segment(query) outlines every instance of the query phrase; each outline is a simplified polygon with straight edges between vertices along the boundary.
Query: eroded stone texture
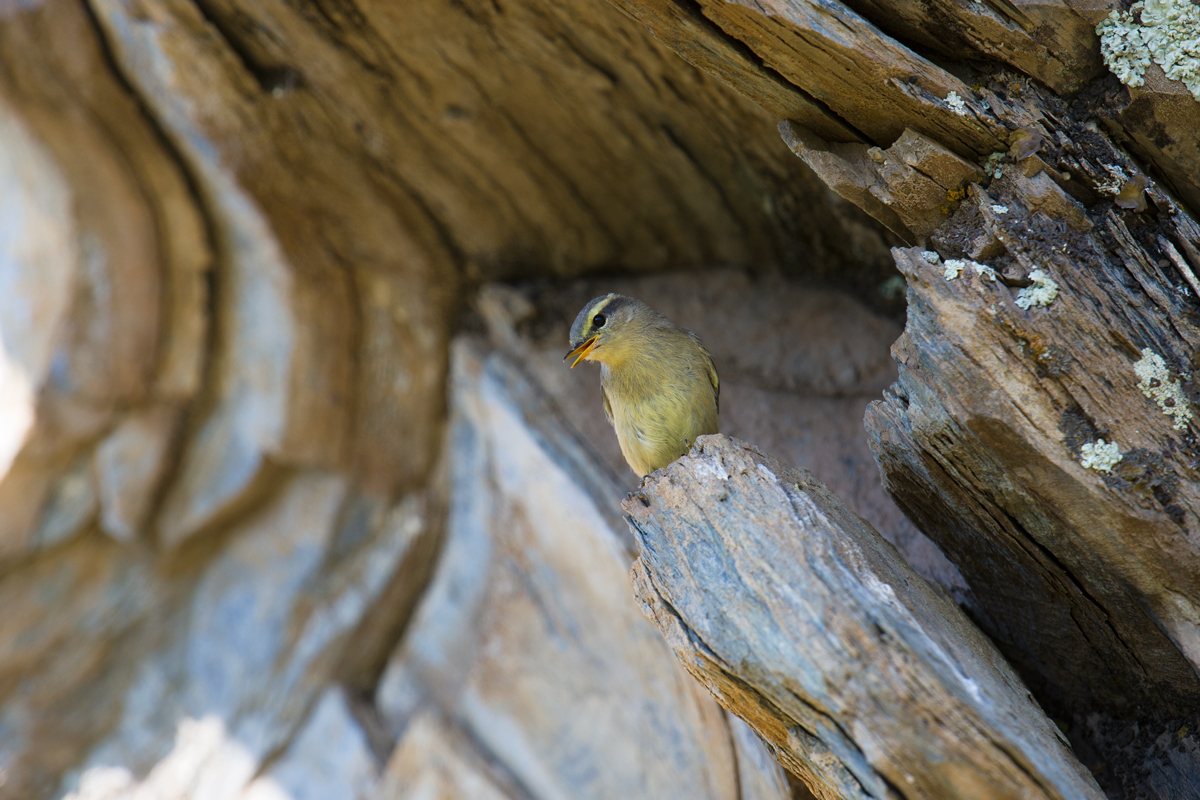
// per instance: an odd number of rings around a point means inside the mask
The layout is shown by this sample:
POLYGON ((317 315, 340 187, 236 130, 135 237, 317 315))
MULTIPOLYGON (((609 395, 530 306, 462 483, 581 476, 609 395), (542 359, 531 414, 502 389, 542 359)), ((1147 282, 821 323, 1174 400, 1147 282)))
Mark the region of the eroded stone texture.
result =
POLYGON ((495 770, 461 733, 455 732, 431 714, 425 713, 412 720, 390 758, 380 787, 379 800, 414 800, 419 797, 434 800, 456 800, 460 798, 475 798, 479 800, 518 800, 522 795, 519 788, 511 795, 500 784, 504 779, 493 774, 495 770))
MULTIPOLYGON (((856 137, 833 135, 812 124, 804 114, 796 122, 833 142, 859 141, 889 147, 909 126, 963 154, 983 155, 999 147, 1004 129, 961 79, 883 33, 867 19, 841 3, 776 0, 760 2, 701 0, 698 8, 712 24, 689 37, 678 35, 686 20, 668 11, 670 0, 619 0, 619 4, 669 41, 683 40, 677 49, 700 67, 722 78, 728 74, 732 55, 752 51, 773 74, 784 77, 798 94, 813 98, 856 131, 856 137), (947 100, 956 95, 964 105, 960 110, 947 100)), ((773 78, 755 75, 748 81, 757 89, 773 78)), ((742 81, 729 81, 739 89, 742 81)))
MULTIPOLYGON (((980 601, 978 617, 1047 705, 1069 710, 1100 709, 1128 716, 1138 707, 1173 715, 1200 702, 1197 678, 1196 577, 1197 543, 1188 521, 1194 517, 1191 444, 1191 400, 1158 392, 1176 379, 1163 358, 1193 351, 1200 337, 1192 323, 1177 265, 1149 260, 1142 248, 1160 246, 1133 210, 1119 215, 1098 205, 1091 216, 1049 178, 1036 182, 1017 173, 975 193, 937 240, 943 258, 950 258, 990 229, 1002 245, 985 270, 965 269, 956 277, 916 249, 896 252, 910 284, 908 328, 893 350, 901 369, 899 384, 868 412, 868 429, 889 489, 913 516, 956 560, 980 601), (1115 441, 1124 458, 1104 474, 1084 464, 1084 446, 1115 441), (1134 281, 1143 291, 1111 306, 1100 301, 1124 280, 1134 281), (1034 303, 1035 271, 1056 286, 1034 303)), ((1181 210, 1161 218, 1163 236, 1190 242, 1194 225, 1181 210)))
MULTIPOLYGON (((683 13, 671 0, 612 0, 647 25, 682 56, 754 100, 801 131, 792 137, 808 143, 797 149, 832 189, 913 242, 911 222, 930 229, 939 223, 929 187, 911 175, 906 192, 882 202, 870 188, 877 178, 863 151, 872 145, 887 149, 909 127, 960 156, 981 164, 1008 153, 1017 161, 1030 155, 1012 149, 1058 100, 1076 98, 1070 114, 1051 110, 1050 117, 1110 129, 1195 211, 1200 203, 1200 156, 1194 134, 1197 105, 1185 83, 1168 79, 1160 66, 1149 64, 1149 50, 1127 55, 1145 59, 1145 84, 1125 89, 1103 71, 1095 26, 1119 5, 1109 0, 1057 0, 1053 2, 973 3, 854 0, 839 2, 698 2, 683 13), (776 97, 781 76, 801 100, 820 99, 825 113, 854 127, 854 136, 828 129, 826 117, 801 104, 791 110, 776 97), (942 57, 936 65, 921 56, 932 52, 942 57)), ((1163 8, 1155 8, 1143 26, 1126 14, 1121 26, 1138 46, 1164 20, 1163 8)), ((1173 52, 1187 71, 1187 44, 1166 37, 1153 46, 1173 52)), ((1072 181, 1072 158, 1068 155, 1050 166, 1063 171, 1063 183, 1072 181)), ((1184 19, 1192 4, 1185 1, 1173 13, 1184 19)))
POLYGON ((548 0, 530 0, 500 15, 490 9, 426 3, 397 15, 390 6, 366 4, 351 15, 325 20, 276 2, 247 9, 227 5, 100 0, 93 5, 119 69, 149 102, 204 198, 216 247, 218 312, 209 401, 184 446, 182 465, 157 518, 159 537, 171 548, 237 512, 254 498, 276 465, 356 469, 379 492, 422 482, 432 462, 442 410, 446 344, 460 279, 548 272, 570 274, 618 262, 634 270, 705 261, 795 267, 851 257, 845 238, 824 233, 854 224, 826 211, 821 186, 779 147, 756 109, 676 62, 614 10, 548 0), (817 248, 796 246, 797 216, 828 222, 806 227, 817 248), (720 113, 701 113, 701 97, 720 113))
POLYGON ((886 150, 861 144, 836 144, 828 142, 789 120, 782 120, 778 126, 783 139, 835 192, 857 204, 895 233, 912 242, 922 241, 948 218, 955 200, 965 196, 965 184, 983 178, 980 168, 932 140, 909 128, 886 150))
POLYGON ((128 541, 134 539, 143 528, 168 466, 167 461, 179 421, 179 412, 170 406, 159 406, 129 415, 97 446, 93 457, 92 470, 96 480, 99 499, 101 528, 117 540, 128 541))
POLYGON ((378 698, 386 723, 397 733, 418 722, 423 708, 435 707, 462 726, 473 743, 533 798, 640 796, 691 798, 737 798, 740 784, 764 787, 757 797, 781 797, 775 766, 761 759, 737 760, 724 714, 681 669, 656 631, 642 618, 628 588, 626 550, 575 473, 587 463, 571 457, 581 449, 563 423, 543 416, 540 427, 528 425, 510 387, 528 382, 506 355, 485 353, 464 340, 456 346, 452 387, 453 419, 448 433, 449 503, 445 549, 436 576, 380 686, 378 698), (768 772, 766 777, 739 777, 739 769, 768 772))
MULTIPOLYGON (((177 791, 186 797, 237 796, 254 779, 267 759, 282 748, 291 748, 266 776, 281 786, 295 779, 297 753, 312 752, 317 731, 302 732, 302 724, 316 706, 308 726, 329 726, 352 738, 356 727, 326 691, 352 630, 381 591, 421 529, 407 520, 417 509, 410 501, 354 541, 344 543, 339 515, 347 489, 344 477, 310 473, 289 478, 262 510, 231 530, 231 542, 198 576, 185 606, 159 621, 157 641, 129 665, 129 689, 120 696, 120 720, 95 746, 64 785, 82 800, 106 797, 104 787, 118 780, 121 796, 158 797, 177 791)), ((355 785, 364 760, 361 744, 347 743, 342 766, 332 765, 327 780, 355 785)), ((268 784, 260 784, 254 792, 269 792, 268 784)), ((310 764, 314 775, 322 773, 317 764, 310 764)))
POLYGON ((1159 179, 1185 200, 1193 211, 1200 210, 1200 152, 1200 141, 1192 133, 1200 123, 1200 103, 1189 89, 1180 82, 1167 79, 1158 65, 1152 64, 1146 71, 1144 86, 1127 89, 1128 98, 1122 97, 1111 105, 1113 111, 1105 114, 1119 123, 1133 140, 1134 146, 1159 168, 1159 179))
POLYGON ((0 477, 17 475, 0 488, 0 558, 20 554, 26 547, 49 489, 50 475, 31 453, 20 454, 35 431, 38 413, 36 397, 50 377, 51 360, 58 346, 79 266, 78 246, 70 204, 69 187, 48 153, 10 108, 0 107, 0 177, 7 189, 0 196, 0 217, 6 221, 0 229, 0 367, 0 477))
POLYGON ((35 422, 35 398, 48 376, 52 357, 69 304, 79 261, 67 183, 51 157, 11 108, 0 106, 0 177, 6 189, 0 196, 0 211, 3 260, 0 265, 3 286, 0 292, 0 344, 3 348, 0 366, 0 405, 4 427, 0 431, 0 474, 7 473, 35 422))
POLYGON ((897 38, 955 59, 978 59, 986 57, 1008 64, 1064 93, 1075 91, 1100 74, 1102 67, 1094 28, 1095 20, 1078 6, 1104 4, 1103 0, 1086 3, 1067 0, 1024 0, 1020 2, 991 5, 983 3, 930 2, 862 0, 849 0, 845 3, 897 38))
MULTIPOLYGON (((573 314, 593 297, 613 291, 639 298, 675 322, 698 333, 712 353, 721 379, 721 430, 755 442, 792 464, 813 470, 857 511, 873 523, 922 574, 958 594, 966 590, 966 583, 935 546, 908 521, 883 490, 862 426, 863 411, 894 379, 894 363, 887 352, 901 330, 894 322, 875 314, 846 294, 771 277, 756 279, 727 271, 696 275, 669 275, 632 279, 594 280, 558 288, 526 287, 524 293, 504 287, 485 287, 478 304, 494 338, 510 350, 542 387, 595 455, 591 469, 628 490, 638 483, 622 457, 613 432, 601 408, 598 369, 587 363, 570 370, 561 362, 573 314)), ((614 507, 606 510, 615 525, 622 514, 614 507)))
POLYGON ((821 798, 932 797, 971 799, 1103 798, 1098 786, 995 648, 955 606, 920 579, 876 533, 808 472, 794 469, 737 440, 717 435, 700 437, 690 453, 653 475, 623 505, 642 548, 632 570, 638 597, 686 667, 728 708, 746 720, 775 747, 782 762, 821 798))
MULTIPOLYGON (((329 773, 360 769, 363 744, 329 685, 344 680, 360 712, 420 592, 437 549, 441 508, 422 490, 442 442, 448 345, 465 281, 716 263, 875 281, 886 252, 880 232, 847 204, 829 208, 829 193, 776 137, 769 115, 681 62, 613 8, 570 0, 524 0, 518 4, 378 3, 320 8, 273 3, 69 1, 0 7, 0 411, 0 592, 12 600, 0 653, 5 792, 23 799, 74 790, 84 796, 201 796, 267 793, 304 782, 291 771, 324 735, 349 743, 329 773)), ((772 795, 778 776, 743 741, 735 760, 725 725, 688 706, 678 736, 708 758, 712 792, 772 795), (732 771, 743 757, 759 771, 732 771)), ((666 657, 664 691, 686 706, 690 686, 666 657)), ((547 400, 532 390, 520 400, 526 422, 547 400)), ((589 492, 620 488, 577 470, 589 492)), ((622 572, 603 598, 628 600, 622 572)), ((362 721, 381 760, 390 745, 362 721)), ((620 717, 620 692, 601 685, 620 717)), ((587 464, 593 453, 577 447, 572 464, 587 464)), ((359 793, 362 783, 321 784, 359 793)), ((664 767, 660 785, 679 779, 664 767)))
POLYGON ((338 689, 330 688, 321 696, 307 721, 284 753, 265 773, 254 780, 241 796, 245 800, 368 800, 377 796, 378 770, 365 734, 351 714, 343 694, 338 689))
POLYGON ((122 648, 136 639, 134 632, 154 611, 163 598, 162 586, 155 580, 149 560, 132 555, 96 532, 34 559, 0 580, 0 602, 6 610, 0 617, 0 772, 5 778, 0 797, 51 797, 59 773, 76 763, 88 742, 112 725, 120 713, 119 699, 129 683, 128 664, 122 664, 122 648))
POLYGON ((157 399, 173 404, 189 401, 199 388, 208 325, 203 274, 210 262, 207 233, 186 177, 135 96, 112 71, 87 11, 75 2, 24 6, 3 18, 0 35, 4 79, 0 84, 6 162, 14 171, 5 178, 4 201, 16 203, 1 216, 16 227, 6 228, 5 262, 0 269, 4 286, 0 323, 5 351, 18 355, 25 374, 4 377, 4 393, 26 392, 28 403, 13 402, 3 417, 6 430, 25 429, 21 436, 5 436, 0 448, 5 475, 0 484, 0 559, 61 542, 81 532, 95 510, 86 496, 98 494, 92 473, 81 466, 122 411, 157 399))

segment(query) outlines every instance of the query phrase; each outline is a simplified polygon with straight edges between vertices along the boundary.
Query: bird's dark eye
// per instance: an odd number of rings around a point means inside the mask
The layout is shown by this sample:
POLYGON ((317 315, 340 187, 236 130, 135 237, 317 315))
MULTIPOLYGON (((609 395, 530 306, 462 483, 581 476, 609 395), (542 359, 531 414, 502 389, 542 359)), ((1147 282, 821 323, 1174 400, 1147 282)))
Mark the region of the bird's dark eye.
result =
POLYGON ((602 314, 596 314, 593 318, 593 328, 602 328, 606 321, 606 317, 602 314))

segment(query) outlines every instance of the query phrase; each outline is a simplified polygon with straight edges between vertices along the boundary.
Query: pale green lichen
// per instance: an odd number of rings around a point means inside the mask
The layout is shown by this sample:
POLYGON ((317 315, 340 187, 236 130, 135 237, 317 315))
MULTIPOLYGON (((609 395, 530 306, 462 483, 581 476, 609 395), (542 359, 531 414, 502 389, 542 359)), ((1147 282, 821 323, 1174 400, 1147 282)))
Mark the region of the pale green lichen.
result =
POLYGON ((1059 289, 1055 281, 1051 279, 1047 273, 1040 269, 1035 269, 1029 273, 1029 278, 1032 282, 1031 286, 1023 288, 1019 291, 1015 302, 1021 308, 1027 310, 1034 306, 1047 307, 1057 298, 1059 289))
POLYGON ((932 265, 938 264, 940 260, 940 256, 937 252, 931 251, 924 251, 920 254, 923 260, 932 265))
POLYGON ((971 268, 977 275, 990 281, 997 281, 997 273, 990 266, 966 259, 949 259, 944 262, 944 277, 948 280, 954 280, 967 268, 971 268))
POLYGON ((946 102, 954 113, 960 116, 966 116, 968 112, 965 102, 955 91, 950 91, 945 99, 946 102))
POLYGON ((993 268, 987 265, 972 261, 968 262, 976 273, 979 276, 989 281, 996 281, 998 277, 997 274, 993 268))
POLYGON ((1080 463, 1083 467, 1106 473, 1110 472, 1113 467, 1123 459, 1123 455, 1115 442, 1107 442, 1103 438, 1083 444, 1080 451, 1080 463))
POLYGON ((988 156, 983 165, 983 171, 985 175, 992 179, 998 179, 1002 177, 1003 171, 1001 164, 1002 159, 1008 154, 1004 151, 997 151, 988 156))
POLYGON ((1182 82, 1200 102, 1200 10, 1191 0, 1144 0, 1133 4, 1128 12, 1114 11, 1097 25, 1096 32, 1100 38, 1101 50, 1105 63, 1121 82, 1132 87, 1142 87, 1146 70, 1152 62, 1159 65, 1168 78, 1182 82))
POLYGON ((1138 387, 1147 398, 1154 400, 1164 414, 1173 418, 1175 430, 1183 430, 1192 419, 1190 404, 1177 377, 1171 374, 1162 356, 1147 348, 1142 348, 1142 358, 1134 364, 1134 370, 1139 378, 1138 387))
POLYGON ((999 204, 992 204, 991 207, 992 212, 999 215, 1007 214, 1009 210, 1008 206, 999 204))

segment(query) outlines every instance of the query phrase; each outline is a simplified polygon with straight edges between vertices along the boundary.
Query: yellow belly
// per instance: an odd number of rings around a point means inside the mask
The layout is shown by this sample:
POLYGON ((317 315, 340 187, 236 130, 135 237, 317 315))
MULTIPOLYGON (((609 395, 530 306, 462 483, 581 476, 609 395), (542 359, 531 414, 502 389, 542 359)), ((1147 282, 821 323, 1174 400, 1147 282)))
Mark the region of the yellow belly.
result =
POLYGON ((619 397, 611 397, 613 423, 623 455, 634 471, 640 476, 644 476, 671 463, 685 453, 698 436, 718 433, 718 419, 715 398, 698 394, 691 396, 674 397, 662 396, 639 403, 622 402, 619 397))

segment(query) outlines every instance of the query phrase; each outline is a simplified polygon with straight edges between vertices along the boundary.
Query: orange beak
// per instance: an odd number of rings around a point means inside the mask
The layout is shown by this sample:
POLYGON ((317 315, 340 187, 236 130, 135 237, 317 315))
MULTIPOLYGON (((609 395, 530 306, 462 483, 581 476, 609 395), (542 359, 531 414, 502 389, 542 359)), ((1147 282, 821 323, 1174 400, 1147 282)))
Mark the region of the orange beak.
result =
POLYGON ((589 354, 596 346, 598 342, 598 336, 593 336, 583 342, 577 346, 566 355, 563 360, 566 361, 574 356, 576 360, 570 365, 572 369, 589 354))

